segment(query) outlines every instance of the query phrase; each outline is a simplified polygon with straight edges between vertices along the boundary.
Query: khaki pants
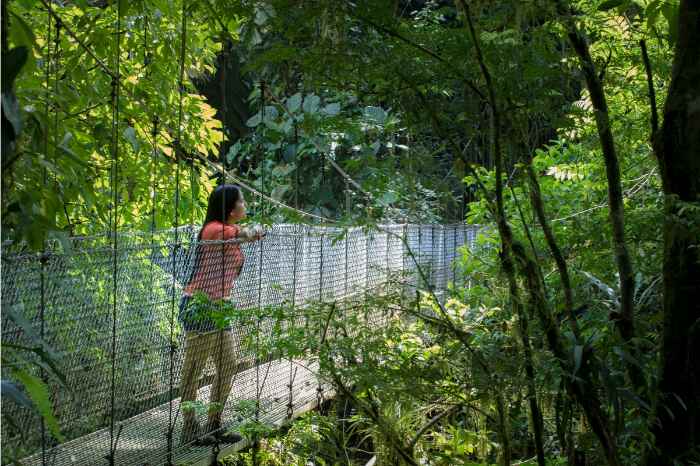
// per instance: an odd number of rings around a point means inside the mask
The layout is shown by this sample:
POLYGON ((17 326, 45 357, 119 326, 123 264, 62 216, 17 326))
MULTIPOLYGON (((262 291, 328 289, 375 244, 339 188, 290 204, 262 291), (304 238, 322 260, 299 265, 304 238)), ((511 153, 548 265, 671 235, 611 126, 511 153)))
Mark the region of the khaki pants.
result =
MULTIPOLYGON (((239 349, 236 336, 229 330, 218 330, 204 333, 196 332, 188 332, 186 339, 184 362, 183 366, 181 388, 181 402, 196 401, 199 379, 209 357, 213 358, 216 369, 215 379, 210 394, 210 403, 217 403, 218 406, 210 406, 208 418, 209 423, 208 430, 220 428, 221 413, 231 390, 233 376, 236 369, 236 353, 239 349)), ((186 424, 196 423, 195 409, 183 409, 183 418, 186 424)))

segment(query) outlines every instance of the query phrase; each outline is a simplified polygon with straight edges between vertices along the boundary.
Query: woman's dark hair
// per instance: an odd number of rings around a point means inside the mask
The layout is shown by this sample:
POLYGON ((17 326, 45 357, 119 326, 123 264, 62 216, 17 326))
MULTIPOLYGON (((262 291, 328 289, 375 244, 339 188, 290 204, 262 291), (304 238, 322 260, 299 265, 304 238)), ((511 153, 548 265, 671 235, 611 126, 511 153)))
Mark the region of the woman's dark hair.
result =
POLYGON ((202 227, 197 236, 197 244, 195 248, 194 260, 194 264, 185 283, 189 284, 194 276, 195 272, 199 267, 201 260, 199 248, 202 234, 205 225, 212 221, 218 221, 225 223, 231 212, 235 207, 236 202, 241 199, 241 191, 238 185, 224 184, 216 187, 209 197, 207 211, 202 227))
POLYGON ((203 228, 206 224, 212 221, 218 221, 225 223, 234 207, 237 201, 241 199, 241 189, 236 185, 228 184, 224 184, 215 188, 209 196, 207 211, 203 224, 198 236, 198 240, 201 240, 201 236, 203 228))

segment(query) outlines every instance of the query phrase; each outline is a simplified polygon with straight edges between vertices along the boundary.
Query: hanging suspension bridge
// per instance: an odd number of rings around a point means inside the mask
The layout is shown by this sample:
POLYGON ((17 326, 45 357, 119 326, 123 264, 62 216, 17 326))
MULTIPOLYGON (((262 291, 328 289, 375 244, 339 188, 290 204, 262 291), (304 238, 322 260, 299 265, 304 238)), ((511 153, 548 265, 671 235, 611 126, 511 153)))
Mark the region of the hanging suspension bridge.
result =
MULTIPOLYGON (((113 249, 114 237, 86 237, 49 245, 42 254, 21 252, 8 245, 3 249, 2 300, 3 317, 2 342, 31 346, 31 334, 40 335, 55 356, 56 367, 67 383, 49 382, 53 408, 66 439, 61 445, 52 440, 40 418, 27 409, 5 405, 24 433, 22 443, 35 451, 21 462, 26 465, 134 465, 191 464, 209 459, 212 447, 179 442, 182 425, 180 394, 185 338, 176 316, 176 303, 193 266, 197 229, 186 227, 174 230, 119 235, 118 249, 113 249), (115 276, 112 266, 115 259, 118 266, 115 276)), ((246 260, 231 292, 231 300, 238 309, 280 308, 290 310, 320 303, 359 301, 369 293, 381 293, 391 281, 414 295, 416 289, 444 290, 461 279, 455 266, 459 247, 472 245, 477 229, 463 225, 386 225, 375 231, 294 225, 275 225, 262 241, 241 244, 246 260)), ((234 324, 236 363, 231 392, 223 409, 223 429, 231 429, 251 420, 278 425, 317 405, 329 395, 327 386, 317 376, 318 361, 313 358, 293 359, 269 357, 262 361, 243 340, 253 329, 234 324), (255 414, 240 407, 246 402, 258 406, 255 414)), ((215 361, 208 363, 197 383, 199 401, 209 400, 215 361)), ((271 318, 261 324, 262 334, 273 332, 271 318)), ((315 327, 301 322, 299 328, 315 327)), ((207 414, 200 414, 202 424, 207 414)), ((4 442, 21 440, 4 438, 4 442)))

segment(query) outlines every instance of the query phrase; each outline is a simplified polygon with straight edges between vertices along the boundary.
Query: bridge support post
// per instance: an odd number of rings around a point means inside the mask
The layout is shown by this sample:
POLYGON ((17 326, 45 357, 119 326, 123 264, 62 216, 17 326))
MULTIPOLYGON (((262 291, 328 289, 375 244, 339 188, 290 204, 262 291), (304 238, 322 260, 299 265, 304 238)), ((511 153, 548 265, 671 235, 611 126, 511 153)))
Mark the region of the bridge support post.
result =
POLYGON ((457 253, 458 249, 457 242, 457 233, 459 226, 455 225, 453 229, 453 258, 452 262, 453 276, 453 286, 456 290, 457 263, 457 258, 458 254, 457 253))
MULTIPOLYGON (((299 232, 296 226, 293 233, 293 262, 292 275, 291 298, 291 319, 287 326, 287 332, 293 329, 297 322, 296 313, 296 301, 297 275, 299 232)), ((293 386, 296 373, 292 359, 290 357, 289 366, 289 382, 287 386, 289 392, 288 397, 286 416, 287 420, 291 419, 293 415, 293 386)))
MULTIPOLYGON (((320 257, 319 280, 319 310, 322 310, 323 298, 323 279, 324 257, 324 235, 322 231, 320 238, 320 257)), ((319 378, 316 390, 317 406, 320 410, 323 402, 323 391, 320 379, 319 378)), ((323 326, 320 320, 320 312, 319 314, 319 324, 320 338, 319 342, 323 345, 323 326)), ((319 372, 320 370, 320 358, 319 360, 319 372)), ((320 353, 320 345, 319 346, 319 355, 320 353)))

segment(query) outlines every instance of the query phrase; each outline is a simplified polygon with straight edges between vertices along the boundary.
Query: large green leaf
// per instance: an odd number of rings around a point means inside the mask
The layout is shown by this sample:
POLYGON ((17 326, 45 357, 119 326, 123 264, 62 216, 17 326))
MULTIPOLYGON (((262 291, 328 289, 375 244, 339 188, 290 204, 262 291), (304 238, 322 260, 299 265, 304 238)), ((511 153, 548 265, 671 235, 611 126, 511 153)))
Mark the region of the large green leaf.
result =
POLYGON ((369 106, 364 109, 364 114, 365 118, 377 124, 381 125, 386 121, 387 117, 387 113, 380 107, 373 106, 369 106))
POLYGON ((303 104, 303 111, 306 113, 312 114, 317 112, 320 104, 320 97, 314 94, 305 97, 303 104))
POLYGON ((131 145, 134 151, 138 152, 140 148, 140 143, 137 137, 135 129, 131 126, 128 126, 124 131, 124 135, 127 140, 131 145))
POLYGON ((679 22, 678 18, 679 10, 679 3, 672 1, 665 1, 661 7, 661 11, 663 15, 667 21, 669 26, 669 40, 672 45, 676 43, 678 39, 678 30, 679 22))
POLYGON ((24 46, 20 46, 12 49, 8 52, 2 54, 2 92, 9 92, 12 88, 15 80, 28 58, 28 47, 24 46))
MULTIPOLYGON (((25 46, 28 52, 30 52, 36 47, 36 38, 32 29, 21 15, 17 14, 14 12, 10 11, 11 19, 10 37, 13 43, 18 46, 25 46)), ((26 66, 28 72, 34 66, 35 60, 32 52, 27 54, 27 59, 22 66, 26 66)))
POLYGON ((33 406, 31 400, 22 392, 20 387, 15 383, 11 381, 3 379, 0 383, 1 385, 1 394, 4 399, 13 402, 18 405, 27 408, 32 408, 33 406))
POLYGON ((296 112, 300 109, 302 100, 302 96, 301 93, 296 93, 288 98, 286 104, 288 109, 291 113, 295 113, 296 112))
POLYGON ((330 103, 323 108, 323 113, 324 113, 329 116, 335 116, 339 114, 341 109, 341 107, 339 103, 330 103))
MULTIPOLYGON (((2 116, 10 123, 13 133, 13 139, 18 137, 22 129, 22 124, 21 111, 19 107, 19 103, 13 92, 3 92, 1 97, 2 107, 2 116)), ((6 137, 3 133, 3 139, 6 137)))
POLYGON ((54 415, 52 406, 49 395, 48 388, 44 382, 37 377, 22 370, 16 370, 11 373, 24 387, 35 408, 44 420, 51 434, 59 441, 64 441, 64 437, 61 433, 58 421, 54 415))
POLYGON ((253 128, 258 126, 262 122, 262 118, 260 114, 261 113, 257 113, 251 117, 247 120, 246 125, 253 128))

